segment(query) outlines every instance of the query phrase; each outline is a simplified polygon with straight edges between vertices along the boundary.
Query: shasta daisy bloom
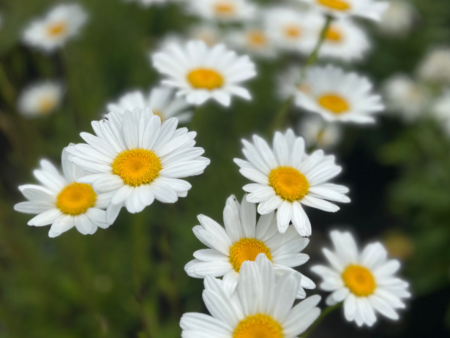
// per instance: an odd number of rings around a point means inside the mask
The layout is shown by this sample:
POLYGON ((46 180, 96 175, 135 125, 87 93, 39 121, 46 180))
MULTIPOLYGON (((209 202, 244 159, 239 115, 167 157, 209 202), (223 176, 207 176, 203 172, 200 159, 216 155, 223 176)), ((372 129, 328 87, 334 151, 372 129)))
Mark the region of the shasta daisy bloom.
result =
POLYGON ((228 290, 234 290, 238 282, 242 264, 246 261, 254 261, 260 253, 264 253, 273 264, 276 274, 280 275, 288 271, 301 275, 301 286, 298 291, 298 298, 304 298, 306 294, 303 288, 311 289, 315 288, 315 284, 307 277, 292 269, 303 264, 308 261, 309 256, 300 252, 308 245, 309 240, 298 235, 295 229, 291 228, 285 234, 280 234, 277 230, 276 219, 273 212, 256 219, 256 205, 246 201, 244 196, 241 206, 234 196, 229 196, 223 213, 225 228, 207 216, 199 215, 200 226, 196 226, 193 230, 197 238, 209 248, 196 251, 194 255, 195 259, 188 263, 185 268, 189 276, 196 278, 204 278, 209 275, 216 277, 223 277, 223 283, 228 290))
POLYGON ((136 109, 143 109, 148 107, 152 110, 153 114, 159 116, 163 122, 164 121, 172 117, 176 117, 180 123, 185 123, 191 120, 193 115, 192 111, 189 111, 189 106, 185 100, 175 97, 175 91, 172 89, 164 87, 157 87, 149 91, 149 94, 145 94, 141 91, 135 91, 127 93, 120 97, 118 101, 114 103, 108 103, 107 108, 108 112, 115 112, 123 115, 127 111, 132 111, 136 109))
POLYGON ((389 6, 382 16, 382 20, 379 22, 378 29, 384 34, 388 36, 399 37, 407 36, 411 31, 414 26, 415 21, 419 18, 418 12, 416 10, 409 1, 399 0, 389 0, 389 6))
POLYGON ((201 24, 193 26, 189 30, 188 35, 191 40, 199 40, 203 42, 210 47, 212 47, 217 44, 219 44, 222 39, 222 34, 216 25, 212 23, 201 23, 201 24))
POLYGON ((418 75, 421 80, 429 82, 442 84, 443 83, 450 83, 450 48, 441 46, 433 49, 428 52, 420 63, 417 71, 418 75))
POLYGON ((52 9, 44 18, 35 21, 30 24, 24 32, 23 37, 24 44, 49 52, 61 47, 71 38, 77 36, 81 28, 87 20, 87 15, 83 9, 77 4, 60 4, 52 9))
POLYGON ((113 223, 122 206, 126 206, 127 210, 131 213, 141 212, 145 207, 151 205, 155 199, 164 203, 175 203, 179 197, 186 197, 191 185, 182 178, 201 174, 210 161, 201 156, 204 152, 203 148, 194 147, 196 132, 190 132, 185 128, 177 129, 178 119, 171 118, 161 123, 160 117, 152 114, 150 108, 143 110, 136 109, 132 112, 128 111, 123 114, 111 112, 105 120, 91 122, 96 136, 88 133, 79 134, 88 143, 70 146, 67 150, 71 153, 70 160, 76 164, 92 173, 80 179, 80 182, 92 184, 96 191, 113 194, 107 213, 108 223, 113 223))
POLYGON ((47 160, 40 161, 41 169, 34 171, 34 175, 42 185, 29 184, 20 186, 19 189, 29 201, 19 203, 14 206, 14 210, 24 213, 37 215, 28 222, 28 225, 40 227, 50 225, 49 237, 56 237, 74 227, 81 233, 85 235, 95 233, 98 228, 107 228, 109 225, 106 220, 106 214, 105 210, 110 201, 111 194, 98 194, 89 184, 77 183, 77 180, 86 175, 86 171, 76 166, 68 160, 68 154, 65 147, 62 154, 62 163, 63 175, 47 160))
POLYGON ((297 105, 309 111, 320 114, 325 120, 330 121, 350 122, 363 124, 376 122, 372 114, 382 111, 384 107, 382 103, 381 96, 372 93, 372 83, 366 78, 354 73, 345 73, 339 68, 329 65, 323 68, 319 67, 311 68, 306 75, 306 80, 309 90, 297 93, 295 101, 297 105))
POLYGON ((148 7, 154 5, 159 5, 164 4, 169 2, 169 0, 124 0, 127 2, 137 2, 144 7, 148 7))
POLYGON ((189 8, 190 12, 203 18, 209 20, 216 20, 224 22, 232 22, 247 21, 253 19, 256 13, 256 6, 251 1, 245 0, 196 0, 194 1, 189 1, 189 8))
POLYGON ((272 40, 265 30, 258 27, 247 27, 242 30, 238 30, 230 32, 226 38, 230 45, 241 51, 247 52, 251 55, 257 57, 268 59, 272 58, 276 56, 276 49, 272 40))
POLYGON ((42 116, 47 115, 54 111, 61 103, 64 91, 62 85, 56 82, 42 81, 43 82, 36 83, 26 88, 21 94, 18 100, 18 109, 23 115, 31 117, 32 116, 42 116))
POLYGON ((316 307, 321 298, 317 295, 310 297, 294 306, 295 299, 300 285, 300 279, 298 275, 288 272, 284 273, 280 278, 276 278, 273 266, 264 254, 260 254, 255 262, 247 261, 242 264, 240 280, 235 293, 231 294, 220 281, 210 276, 205 278, 205 289, 203 293, 203 299, 211 316, 199 313, 187 313, 182 316, 180 324, 183 331, 182 338, 212 337, 231 338, 293 338, 304 332, 320 315, 320 309, 316 307))
POLYGON ((157 53, 153 56, 153 65, 160 72, 169 78, 162 82, 166 86, 177 88, 177 96, 185 97, 188 103, 200 105, 209 99, 213 99, 225 106, 229 106, 231 102, 231 96, 234 95, 250 100, 251 96, 248 90, 240 86, 240 83, 255 76, 256 72, 254 63, 250 60, 248 56, 239 56, 233 51, 228 50, 225 46, 221 44, 210 48, 202 41, 190 41, 184 48, 174 44, 167 47, 164 51, 157 53))
POLYGON ((439 124, 442 129, 450 136, 450 91, 448 88, 437 100, 432 107, 431 111, 433 115, 439 124))
POLYGON ((348 232, 331 231, 331 238, 335 248, 334 252, 327 249, 322 249, 330 264, 330 267, 320 265, 312 267, 312 271, 319 275, 324 280, 320 286, 323 290, 331 292, 326 302, 331 306, 343 301, 345 318, 349 321, 355 321, 358 326, 366 325, 371 326, 377 321, 376 312, 391 319, 395 320, 400 318, 395 310, 406 307, 401 298, 408 298, 411 294, 407 291, 408 283, 396 277, 395 273, 400 269, 400 263, 396 260, 388 260, 386 251, 382 244, 377 242, 367 245, 361 253, 358 250, 353 236, 348 232))
POLYGON ((299 133, 305 139, 307 147, 317 147, 323 149, 330 149, 338 144, 342 137, 342 130, 339 125, 331 123, 327 123, 317 115, 311 115, 301 120, 298 126, 299 133))
POLYGON ((340 208, 326 200, 344 203, 351 202, 345 194, 350 190, 343 186, 326 183, 341 172, 341 167, 336 165, 334 156, 326 156, 322 150, 318 150, 309 155, 305 153, 305 146, 303 137, 296 137, 292 130, 288 130, 284 135, 279 132, 275 132, 272 150, 263 138, 253 135, 253 144, 243 139, 243 152, 247 160, 235 159, 235 163, 240 167, 240 173, 254 183, 246 185, 242 188, 249 193, 247 201, 253 203, 260 203, 257 210, 262 215, 266 215, 277 209, 277 224, 279 232, 285 233, 291 221, 295 228, 301 236, 311 236, 311 224, 302 206, 308 206, 330 212, 336 212, 340 208))
POLYGON ((281 99, 285 100, 293 96, 299 91, 309 91, 309 87, 306 81, 302 77, 302 70, 303 69, 296 65, 294 66, 290 66, 285 70, 281 72, 277 79, 277 94, 281 99))

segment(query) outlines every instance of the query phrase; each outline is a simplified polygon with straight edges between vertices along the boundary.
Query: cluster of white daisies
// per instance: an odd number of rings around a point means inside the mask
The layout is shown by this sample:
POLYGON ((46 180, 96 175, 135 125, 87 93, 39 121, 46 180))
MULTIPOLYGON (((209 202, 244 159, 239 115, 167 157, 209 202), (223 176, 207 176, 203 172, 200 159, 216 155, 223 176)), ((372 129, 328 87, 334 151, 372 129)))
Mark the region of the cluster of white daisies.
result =
MULTIPOLYGON (((211 161, 203 156, 204 149, 195 145, 196 133, 177 125, 189 121, 193 114, 191 107, 213 100, 224 106, 229 106, 234 95, 250 101, 252 95, 241 83, 256 76, 256 65, 247 55, 242 56, 220 43, 211 45, 199 39, 181 43, 176 39, 151 56, 152 64, 164 76, 160 86, 147 93, 133 90, 107 106, 107 112, 101 120, 92 122, 93 133, 80 133, 85 143, 68 145, 62 152, 62 173, 48 161, 42 159, 40 168, 33 173, 41 185, 29 184, 19 188, 28 201, 16 204, 16 211, 37 215, 27 223, 32 226, 50 226, 49 237, 55 237, 75 227, 81 234, 92 234, 113 224, 122 208, 137 214, 155 201, 173 203, 186 196, 192 185, 184 178, 202 174, 211 161)), ((185 269, 189 276, 206 280, 203 298, 211 316, 195 313, 185 314, 180 321, 184 337, 288 338, 300 335, 320 316, 319 296, 311 296, 294 306, 294 302, 316 286, 313 281, 295 269, 308 261, 309 256, 301 252, 309 244, 312 226, 306 210, 310 207, 334 213, 340 209, 335 203, 349 203, 348 188, 331 182, 341 171, 334 158, 317 149, 308 154, 306 140, 289 129, 285 133, 275 132, 272 145, 256 135, 250 140, 243 140, 243 159, 235 159, 241 174, 251 182, 242 188, 247 193, 240 204, 233 195, 228 198, 223 215, 224 227, 205 215, 197 216, 200 224, 193 229, 194 235, 208 248, 196 251, 185 269)), ((379 21, 387 3, 373 0, 302 0, 297 2, 309 5, 301 10, 284 6, 262 9, 247 0, 183 0, 190 12, 214 22, 250 22, 244 32, 232 32, 229 39, 257 55, 272 57, 278 48, 308 55, 318 46, 318 56, 337 57, 349 60, 361 57, 369 47, 365 34, 350 18, 357 16, 379 21)), ((377 312, 391 319, 399 318, 396 310, 405 306, 401 299, 409 297, 407 283, 395 277, 400 265, 397 260, 388 260, 386 251, 380 243, 369 244, 360 253, 351 233, 334 231, 330 235, 336 250, 323 249, 330 266, 314 266, 311 270, 322 278, 321 289, 330 292, 325 304, 332 306, 343 302, 345 318, 361 326, 375 324, 377 312)), ((303 109, 317 114, 313 131, 318 141, 326 140, 324 122, 374 123, 373 115, 383 109, 381 97, 373 92, 371 83, 366 77, 329 65, 290 72, 293 81, 284 85, 283 95, 303 109)), ((61 47, 70 37, 75 36, 88 17, 77 5, 60 5, 52 10, 46 17, 31 24, 24 34, 24 43, 49 52, 61 47)), ((20 104, 21 110, 26 114, 45 113, 55 108, 61 99, 62 89, 53 83, 32 87, 20 104)), ((139 0, 143 5, 162 4, 163 0, 139 0)))

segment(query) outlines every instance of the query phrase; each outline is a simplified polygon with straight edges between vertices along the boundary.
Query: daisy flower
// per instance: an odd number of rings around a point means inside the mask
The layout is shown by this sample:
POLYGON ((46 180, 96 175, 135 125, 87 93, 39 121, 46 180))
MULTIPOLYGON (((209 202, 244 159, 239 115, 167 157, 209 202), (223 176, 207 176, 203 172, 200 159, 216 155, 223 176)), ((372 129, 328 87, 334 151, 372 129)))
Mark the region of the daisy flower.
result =
POLYGON ((201 24, 193 26, 189 30, 188 35, 191 40, 198 40, 203 42, 210 47, 212 47, 217 44, 222 40, 222 34, 215 24, 209 23, 201 23, 201 24))
POLYGON ((339 18, 354 16, 360 17, 376 21, 380 21, 383 13, 389 7, 389 3, 384 1, 370 0, 299 0, 299 1, 310 4, 325 14, 328 15, 339 18))
POLYGON ((225 228, 207 216, 199 215, 200 226, 196 226, 193 230, 197 238, 209 248, 196 251, 194 255, 195 259, 188 263, 185 268, 189 276, 196 278, 204 278, 209 275, 216 277, 223 277, 223 282, 227 289, 234 290, 237 285, 242 264, 246 261, 254 261, 259 253, 264 253, 273 264, 276 274, 280 275, 288 271, 301 275, 301 286, 298 291, 298 298, 305 298, 306 294, 303 288, 311 289, 315 288, 315 284, 307 277, 292 269, 303 264, 308 261, 309 256, 300 252, 310 243, 308 239, 300 237, 293 227, 281 235, 277 230, 276 219, 273 212, 260 217, 257 223, 256 214, 256 205, 248 202, 244 196, 241 206, 234 196, 229 196, 223 213, 225 228))
POLYGON ((304 91, 309 92, 309 87, 305 80, 302 80, 302 69, 297 65, 293 66, 290 66, 285 70, 281 72, 277 79, 277 94, 281 99, 285 100, 296 94, 299 91, 304 91))
POLYGON ((35 21, 30 24, 24 32, 23 37, 24 44, 49 52, 61 47, 71 38, 75 37, 87 20, 87 15, 83 9, 77 4, 60 4, 52 9, 44 18, 35 21))
POLYGON ((316 307, 321 298, 317 295, 310 297, 294 306, 293 307, 300 284, 299 276, 289 272, 284 273, 280 278, 275 278, 275 272, 273 266, 264 254, 260 254, 255 262, 247 261, 242 264, 240 280, 235 293, 231 294, 223 286, 221 282, 210 276, 205 278, 205 289, 203 293, 203 299, 211 316, 199 313, 187 313, 182 316, 180 324, 183 331, 182 338, 212 337, 231 338, 265 337, 278 338, 293 338, 304 332, 320 316, 320 309, 316 307))
POLYGON ((153 65, 160 72, 169 78, 162 82, 166 86, 177 88, 177 96, 185 97, 188 103, 198 105, 202 104, 209 99, 214 99, 221 104, 225 106, 229 106, 231 102, 231 96, 236 95, 248 100, 250 100, 251 96, 248 90, 240 86, 240 82, 250 79, 256 75, 255 64, 246 56, 239 56, 233 51, 228 50, 224 45, 220 44, 210 48, 202 41, 190 41, 184 48, 174 44, 167 47, 164 51, 157 53, 153 56, 153 65))
POLYGON ((368 79, 355 73, 344 73, 344 71, 334 66, 329 65, 325 67, 316 67, 312 68, 307 72, 305 80, 309 87, 309 91, 297 92, 295 101, 297 105, 309 111, 320 114, 325 120, 330 121, 351 122, 363 124, 376 122, 371 115, 384 109, 380 96, 372 93, 373 86, 368 79))
POLYGON ((144 7, 148 7, 154 5, 159 5, 164 4, 169 2, 169 0, 124 0, 127 2, 137 2, 144 7))
POLYGON ((256 6, 251 2, 247 0, 197 0, 193 1, 188 1, 190 12, 207 20, 216 20, 224 22, 235 22, 244 21, 246 22, 254 18, 256 13, 256 6))
POLYGON ((424 58, 420 63, 417 72, 420 79, 424 81, 436 83, 450 83, 450 47, 439 47, 429 51, 424 58))
POLYGON ((323 149, 330 149, 338 144, 342 137, 342 130, 339 125, 335 124, 327 123, 317 115, 313 116, 311 115, 301 120, 298 126, 299 133, 305 140, 307 147, 317 147, 323 149))
POLYGON ((150 108, 144 110, 136 109, 132 112, 128 111, 123 114, 112 112, 104 120, 91 122, 96 136, 88 133, 79 134, 88 143, 70 146, 68 150, 71 155, 69 159, 92 174, 83 177, 79 182, 92 184, 96 191, 113 194, 107 213, 108 223, 113 223, 122 206, 126 206, 127 210, 131 213, 141 212, 145 207, 151 205, 155 199, 164 203, 175 203, 179 197, 186 197, 191 185, 180 178, 198 175, 202 173, 210 161, 201 156, 204 152, 203 148, 194 147, 196 132, 190 132, 185 128, 177 129, 178 119, 171 118, 161 123, 160 117, 152 114, 150 108))
POLYGON ((43 81, 30 86, 23 91, 20 96, 17 103, 18 109, 23 115, 31 117, 36 116, 42 116, 47 115, 54 111, 61 103, 64 91, 62 86, 58 82, 43 81))
POLYGON ((408 298, 411 294, 407 291, 408 283, 396 277, 395 273, 400 269, 400 263, 396 260, 388 260, 386 251, 382 244, 377 242, 367 245, 361 253, 359 253, 353 236, 348 232, 331 231, 331 238, 335 248, 335 252, 323 248, 324 254, 330 263, 329 267, 320 265, 312 267, 312 271, 320 276, 324 280, 320 286, 323 290, 332 292, 326 300, 327 305, 331 306, 343 301, 345 318, 349 321, 355 321, 358 326, 366 325, 371 326, 377 321, 376 312, 396 321, 399 317, 395 309, 406 307, 401 298, 408 298))
POLYGON ((52 224, 49 233, 49 237, 56 237, 74 227, 81 233, 85 235, 95 233, 98 228, 107 228, 109 225, 106 220, 106 214, 105 210, 109 203, 111 198, 111 194, 99 194, 93 189, 91 185, 83 183, 77 183, 77 180, 89 173, 75 165, 68 160, 67 147, 62 151, 62 162, 63 176, 48 160, 41 160, 41 169, 33 171, 35 178, 43 185, 37 185, 29 184, 20 186, 19 189, 29 201, 19 203, 14 206, 14 210, 24 213, 37 215, 28 222, 28 225, 40 227, 52 224))
POLYGON ((136 109, 143 109, 148 107, 152 110, 153 114, 159 116, 163 122, 164 121, 172 117, 176 117, 180 123, 184 123, 189 122, 192 118, 193 112, 188 110, 189 106, 183 99, 177 98, 176 99, 174 90, 166 87, 156 87, 150 91, 148 95, 143 93, 142 91, 135 91, 127 93, 120 97, 118 101, 107 105, 107 112, 115 112, 119 114, 123 114, 127 111, 132 111, 136 109))
POLYGON ((276 57, 276 50, 273 42, 271 38, 264 29, 257 27, 246 27, 245 29, 230 32, 226 38, 230 45, 237 49, 248 53, 253 56, 268 59, 276 57))
POLYGON ((292 130, 288 130, 284 135, 277 131, 274 136, 273 149, 261 138, 255 135, 253 137, 253 144, 243 139, 243 152, 247 160, 235 159, 235 163, 240 167, 240 173, 254 183, 246 185, 242 188, 248 193, 247 201, 253 203, 260 203, 257 210, 262 215, 266 215, 277 209, 277 224, 279 232, 285 233, 291 221, 295 228, 301 236, 311 236, 311 224, 302 206, 308 206, 330 212, 336 212, 340 207, 325 200, 347 203, 351 201, 345 194, 350 190, 343 186, 327 183, 332 178, 341 172, 341 167, 336 165, 334 156, 326 156, 322 150, 318 150, 309 155, 305 153, 305 146, 303 137, 296 137, 292 130))
POLYGON ((450 89, 447 89, 436 101, 431 109, 431 112, 438 122, 441 128, 450 136, 450 89))
POLYGON ((416 10, 409 1, 397 0, 390 0, 388 9, 384 13, 382 16, 382 20, 379 23, 378 27, 379 31, 388 36, 399 37, 403 37, 408 35, 412 29, 416 20, 419 16, 416 10))

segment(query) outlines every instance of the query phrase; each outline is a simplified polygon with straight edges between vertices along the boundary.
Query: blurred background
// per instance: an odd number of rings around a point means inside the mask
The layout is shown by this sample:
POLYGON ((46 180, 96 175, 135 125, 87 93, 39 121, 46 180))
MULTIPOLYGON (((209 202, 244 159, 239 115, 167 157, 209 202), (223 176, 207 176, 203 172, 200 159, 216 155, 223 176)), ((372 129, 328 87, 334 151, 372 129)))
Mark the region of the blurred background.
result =
MULTIPOLYGON (((54 239, 48 238, 48 228, 27 227, 30 216, 15 212, 12 205, 23 200, 17 186, 36 182, 31 172, 43 157, 60 166, 61 149, 71 142, 81 142, 80 131, 91 132, 90 120, 100 119, 107 104, 131 89, 148 90, 159 83, 160 78, 149 62, 149 54, 158 48, 167 35, 184 33, 201 19, 188 14, 179 3, 171 2, 163 6, 143 7, 118 0, 76 0, 90 16, 78 37, 54 53, 48 54, 23 46, 21 34, 31 20, 46 13, 58 1, 42 0, 0 0, 0 305, 0 338, 143 337, 180 337, 179 320, 183 312, 206 312, 201 297, 203 282, 186 276, 184 268, 194 251, 203 247, 191 232, 198 214, 205 214, 222 223, 222 212, 226 198, 233 193, 241 200, 246 180, 231 159, 242 156, 240 140, 257 133, 270 139, 274 116, 285 100, 277 94, 283 72, 293 65, 301 65, 305 58, 294 54, 282 54, 270 60, 257 60, 258 76, 248 84, 253 96, 253 101, 234 100, 230 109, 211 102, 196 109, 194 118, 186 126, 198 133, 197 145, 204 148, 212 163, 201 176, 189 179, 193 186, 187 197, 172 205, 156 202, 138 215, 130 215, 124 209, 114 225, 91 236, 83 236, 74 229, 54 239), (65 89, 63 102, 51 115, 30 119, 20 114, 16 105, 21 91, 33 82, 46 79, 61 81, 65 89)), ((317 278, 309 270, 312 263, 323 262, 321 247, 330 246, 328 231, 336 228, 352 230, 363 244, 374 239, 383 241, 392 256, 404 262, 402 277, 410 281, 413 296, 398 323, 381 318, 373 329, 360 329, 344 320, 340 309, 328 317, 310 337, 450 337, 450 128, 446 128, 445 114, 434 114, 434 108, 450 84, 450 40, 450 14, 448 0, 413 0, 404 2, 412 11, 391 14, 395 19, 384 23, 360 22, 370 37, 372 48, 365 58, 355 63, 332 63, 367 74, 374 82, 377 91, 385 93, 388 107, 374 126, 342 125, 342 139, 330 151, 345 170, 335 181, 350 187, 352 202, 333 215, 308 208, 313 228, 311 242, 305 251, 312 259, 299 269, 317 282, 317 278), (403 74, 410 86, 395 97, 392 82, 396 74, 403 74), (418 111, 414 118, 408 117, 408 111, 418 111), (431 57, 439 47, 442 55, 431 57), (431 77, 433 66, 439 76, 431 77)), ((300 132, 305 113, 293 106, 283 124, 300 132)), ((253 1, 265 5, 280 1, 253 1)), ((321 292, 313 289, 308 294, 321 292)))

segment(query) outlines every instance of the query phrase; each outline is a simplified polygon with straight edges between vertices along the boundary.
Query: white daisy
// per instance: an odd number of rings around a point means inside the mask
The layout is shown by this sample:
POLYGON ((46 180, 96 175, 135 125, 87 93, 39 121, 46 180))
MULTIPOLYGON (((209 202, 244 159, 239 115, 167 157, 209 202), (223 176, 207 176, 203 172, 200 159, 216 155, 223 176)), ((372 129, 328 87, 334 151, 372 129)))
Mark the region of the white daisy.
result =
POLYGON ((189 30, 188 35, 191 40, 198 40, 203 41, 207 46, 212 47, 221 42, 222 38, 222 34, 215 24, 202 22, 201 24, 192 26, 189 30))
POLYGON ((305 80, 302 77, 302 68, 297 65, 293 65, 295 66, 290 66, 285 70, 281 72, 277 79, 277 91, 278 95, 281 99, 285 100, 293 96, 299 91, 309 91, 309 87, 305 80))
POLYGON ((406 36, 410 32, 413 27, 418 14, 414 7, 413 7, 409 1, 399 0, 390 0, 388 9, 384 13, 382 16, 382 20, 379 23, 378 28, 384 35, 396 37, 399 36, 401 37, 406 36))
POLYGON ((321 298, 317 295, 310 297, 294 306, 296 295, 300 286, 299 275, 287 272, 276 280, 273 266, 264 254, 260 254, 255 262, 247 261, 242 264, 240 280, 235 293, 231 294, 225 289, 220 281, 210 276, 205 278, 205 289, 203 293, 203 299, 211 316, 199 313, 187 313, 182 316, 180 324, 183 331, 182 338, 210 337, 233 338, 267 337, 274 338, 293 338, 304 332, 320 315, 320 309, 316 307, 321 298))
POLYGON ((123 0, 126 2, 137 2, 144 7, 148 7, 154 5, 159 5, 164 4, 169 2, 169 0, 123 0))
POLYGON ((273 58, 277 55, 275 47, 271 37, 267 33, 264 29, 254 26, 250 26, 240 30, 231 31, 226 37, 226 39, 230 45, 237 49, 241 51, 246 52, 253 56, 262 58, 267 59, 273 58))
POLYGON ((209 20, 216 20, 224 22, 233 22, 244 21, 246 22, 254 18, 256 14, 256 6, 251 1, 245 0, 196 0, 194 1, 188 1, 190 12, 203 18, 209 20))
POLYGON ((338 144, 342 137, 342 130, 340 126, 336 124, 324 122, 319 116, 315 115, 316 116, 311 115, 301 119, 298 125, 299 134, 305 139, 307 147, 315 147, 323 149, 330 149, 338 144))
POLYGON ((21 94, 17 103, 18 109, 23 115, 31 117, 32 116, 42 116, 47 115, 54 111, 61 103, 64 91, 62 86, 58 82, 42 81, 43 82, 36 83, 26 88, 21 94))
POLYGON ((255 64, 246 56, 237 56, 235 52, 229 50, 222 44, 209 48, 203 41, 190 41, 184 48, 174 44, 168 47, 163 51, 155 54, 153 57, 153 64, 156 69, 169 78, 161 83, 178 89, 177 96, 184 96, 190 104, 200 105, 209 99, 214 99, 225 106, 229 106, 231 102, 231 96, 236 95, 248 100, 250 100, 251 96, 248 90, 240 86, 240 82, 250 79, 256 75, 255 64))
POLYGON ((377 21, 379 21, 385 10, 389 7, 389 3, 384 1, 370 0, 299 0, 299 1, 310 4, 325 14, 328 15, 339 18, 352 16, 356 16, 377 21))
POLYGON ((88 143, 71 146, 67 149, 72 155, 68 158, 76 164, 92 173, 82 178, 80 182, 92 184, 95 190, 101 192, 114 192, 107 213, 108 223, 113 223, 119 212, 121 207, 125 206, 130 213, 136 213, 141 211, 156 199, 164 203, 175 203, 179 197, 186 197, 191 185, 180 178, 198 175, 202 174, 210 160, 200 156, 205 152, 202 148, 194 147, 196 132, 190 132, 185 128, 177 129, 178 119, 171 118, 161 123, 159 116, 153 115, 150 108, 143 110, 136 109, 132 112, 121 114, 113 112, 109 114, 105 120, 91 122, 97 136, 87 133, 80 133, 81 137, 88 143))
POLYGON ((442 46, 442 47, 435 48, 429 51, 419 65, 418 70, 418 75, 421 80, 429 82, 442 83, 450 83, 450 48, 442 46))
POLYGON ((308 70, 305 81, 308 85, 309 90, 301 92, 297 90, 295 101, 297 105, 309 111, 320 114, 325 120, 330 121, 351 122, 363 124, 368 123, 372 123, 376 120, 370 115, 382 111, 384 107, 381 101, 381 96, 372 93, 372 83, 366 78, 354 73, 344 73, 344 71, 334 66, 329 65, 325 67, 315 67, 308 70))
POLYGON ((106 214, 105 210, 109 203, 111 198, 111 194, 99 194, 95 192, 91 185, 82 183, 77 183, 77 180, 89 173, 75 165, 68 160, 67 147, 62 151, 62 162, 63 176, 48 160, 41 160, 41 169, 33 171, 34 175, 42 184, 42 186, 30 184, 20 186, 19 189, 29 201, 19 203, 14 206, 15 210, 23 213, 38 214, 27 223, 31 226, 45 226, 51 224, 49 233, 49 237, 56 237, 69 230, 75 226, 79 232, 85 235, 95 233, 98 228, 107 228, 109 225, 106 220, 106 214))
POLYGON ((24 44, 47 51, 52 51, 63 46, 67 40, 76 36, 87 20, 87 15, 83 9, 77 4, 60 4, 55 7, 43 18, 35 21, 30 24, 24 32, 23 37, 24 44))
POLYGON ((431 112, 438 122, 440 126, 449 136, 450 134, 450 89, 447 89, 436 101, 432 107, 431 112))
POLYGON ((377 242, 367 245, 361 253, 359 253, 353 236, 348 232, 331 231, 331 238, 335 248, 335 252, 323 248, 324 254, 330 263, 330 267, 318 265, 313 267, 312 271, 319 275, 324 281, 320 286, 323 290, 332 292, 326 301, 329 307, 343 301, 345 318, 349 321, 355 321, 358 326, 366 325, 371 326, 377 321, 375 311, 391 319, 395 320, 400 318, 395 310, 406 306, 401 299, 410 297, 410 293, 407 291, 408 283, 394 276, 401 266, 398 260, 387 260, 387 253, 382 244, 377 242))
POLYGON ((275 132, 272 150, 262 138, 253 135, 253 144, 243 139, 243 152, 247 160, 235 159, 235 163, 239 165, 241 174, 255 183, 249 184, 243 187, 245 191, 250 193, 247 197, 247 201, 254 203, 260 203, 257 211, 263 216, 277 209, 277 220, 278 230, 282 233, 286 232, 291 221, 301 236, 311 236, 311 224, 302 206, 304 205, 330 212, 336 212, 340 207, 325 200, 347 203, 351 201, 345 194, 349 191, 346 187, 326 182, 341 172, 341 167, 336 165, 334 156, 326 156, 322 150, 318 150, 309 155, 305 153, 305 145, 302 137, 296 137, 292 130, 288 130, 285 135, 275 132))
POLYGON ((238 282, 240 269, 244 261, 254 261, 260 253, 264 253, 273 264, 277 275, 290 271, 301 275, 301 286, 299 290, 298 298, 305 298, 306 294, 303 288, 311 289, 315 288, 315 284, 309 279, 292 268, 302 265, 309 260, 309 256, 300 252, 308 245, 309 240, 298 235, 295 229, 291 228, 284 234, 280 234, 277 230, 276 219, 273 212, 263 216, 256 220, 256 205, 248 202, 244 196, 241 206, 234 196, 229 196, 223 213, 225 229, 209 217, 202 215, 197 216, 202 225, 194 227, 193 231, 197 238, 209 248, 196 251, 194 255, 195 259, 188 263, 185 268, 189 276, 196 278, 204 278, 209 275, 216 277, 224 277, 223 282, 229 290, 234 290, 238 282))
POLYGON ((118 101, 107 105, 107 111, 123 114, 127 111, 134 111, 136 108, 141 110, 148 107, 152 110, 153 114, 159 116, 163 122, 164 121, 172 117, 176 117, 180 123, 185 123, 191 120, 194 112, 188 110, 189 106, 185 100, 175 97, 175 93, 173 89, 162 87, 156 87, 151 90, 148 95, 143 93, 142 91, 135 91, 127 93, 120 97, 118 101))

